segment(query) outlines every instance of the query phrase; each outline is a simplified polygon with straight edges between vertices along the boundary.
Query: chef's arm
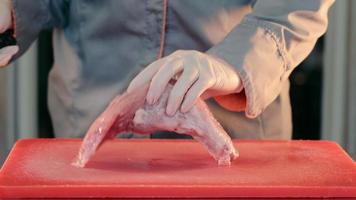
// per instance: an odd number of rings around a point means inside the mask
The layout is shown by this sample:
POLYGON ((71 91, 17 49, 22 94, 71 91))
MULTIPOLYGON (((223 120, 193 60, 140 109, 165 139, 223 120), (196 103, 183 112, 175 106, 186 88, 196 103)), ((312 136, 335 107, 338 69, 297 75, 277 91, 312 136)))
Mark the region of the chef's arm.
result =
MULTIPOLYGON (((40 31, 45 29, 49 29, 55 27, 64 27, 67 23, 67 19, 66 15, 68 8, 68 4, 69 4, 67 0, 11 0, 13 1, 5 0, 0 0, 2 4, 11 4, 7 6, 10 10, 5 17, 11 19, 10 23, 3 27, 14 29, 14 35, 13 35, 16 40, 19 50, 14 57, 19 57, 22 53, 26 51, 31 44, 37 37, 40 31)), ((5 29, 0 32, 4 33, 5 29)))
POLYGON ((238 26, 232 30, 224 40, 207 51, 208 54, 212 54, 224 60, 233 66, 239 75, 243 83, 244 89, 242 93, 222 96, 214 98, 220 105, 229 110, 236 111, 245 111, 247 117, 253 118, 259 115, 279 94, 284 83, 288 78, 293 69, 306 58, 313 48, 318 38, 325 33, 327 26, 327 13, 334 0, 259 0, 254 4, 252 12, 246 16, 238 26))

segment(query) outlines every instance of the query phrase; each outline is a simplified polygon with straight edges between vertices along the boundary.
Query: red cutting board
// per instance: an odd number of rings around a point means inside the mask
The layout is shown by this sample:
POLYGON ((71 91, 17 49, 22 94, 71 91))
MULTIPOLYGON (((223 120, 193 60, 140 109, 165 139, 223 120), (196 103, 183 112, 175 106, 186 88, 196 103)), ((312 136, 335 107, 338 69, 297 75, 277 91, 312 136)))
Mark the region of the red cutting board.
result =
POLYGON ((239 149, 240 157, 232 163, 230 167, 219 167, 202 146, 193 140, 114 140, 106 142, 89 163, 86 169, 78 168, 70 165, 77 153, 81 141, 74 139, 33 139, 18 141, 11 152, 0 173, 0 198, 86 198, 90 197, 133 198, 155 197, 159 198, 205 198, 209 197, 222 198, 242 197, 257 198, 296 198, 347 197, 356 199, 356 165, 348 155, 334 142, 320 141, 235 141, 235 145, 239 149))

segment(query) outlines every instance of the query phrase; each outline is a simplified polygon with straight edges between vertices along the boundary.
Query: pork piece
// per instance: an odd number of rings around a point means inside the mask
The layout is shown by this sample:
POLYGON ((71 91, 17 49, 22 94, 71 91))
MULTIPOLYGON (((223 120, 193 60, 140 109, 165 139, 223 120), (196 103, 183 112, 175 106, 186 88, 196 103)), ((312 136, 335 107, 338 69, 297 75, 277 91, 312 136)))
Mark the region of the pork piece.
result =
POLYGON ((210 154, 217 160, 219 165, 230 165, 231 160, 235 159, 238 155, 229 136, 215 119, 204 101, 200 99, 197 102, 189 112, 185 113, 178 112, 172 117, 166 115, 165 110, 169 94, 172 88, 172 85, 167 86, 159 101, 153 105, 148 105, 145 101, 148 85, 137 90, 120 95, 113 100, 107 108, 96 120, 89 129, 85 137, 74 165, 84 167, 90 158, 105 140, 113 137, 122 132, 133 132, 143 134, 150 134, 159 130, 165 130, 172 131, 183 134, 189 134, 206 148, 210 154))

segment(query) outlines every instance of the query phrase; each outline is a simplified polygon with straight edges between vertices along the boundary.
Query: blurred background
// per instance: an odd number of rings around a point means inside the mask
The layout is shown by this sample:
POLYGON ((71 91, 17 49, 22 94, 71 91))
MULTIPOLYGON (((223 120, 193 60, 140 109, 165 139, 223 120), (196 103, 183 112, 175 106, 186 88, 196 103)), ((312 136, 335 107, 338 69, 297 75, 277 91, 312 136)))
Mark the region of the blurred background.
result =
MULTIPOLYGON (((319 40, 313 51, 305 61, 290 75, 291 87, 290 91, 293 113, 293 139, 309 139, 316 140, 323 139, 336 141, 356 160, 356 68, 354 64, 356 60, 356 13, 351 11, 356 9, 356 1, 345 0, 343 1, 336 1, 329 13, 329 26, 327 34, 319 40)), ((42 32, 38 40, 23 57, 8 67, 0 70, 0 165, 1 165, 15 141, 20 138, 45 137, 53 137, 53 130, 47 108, 47 76, 52 64, 53 59, 51 51, 51 32, 42 32)))

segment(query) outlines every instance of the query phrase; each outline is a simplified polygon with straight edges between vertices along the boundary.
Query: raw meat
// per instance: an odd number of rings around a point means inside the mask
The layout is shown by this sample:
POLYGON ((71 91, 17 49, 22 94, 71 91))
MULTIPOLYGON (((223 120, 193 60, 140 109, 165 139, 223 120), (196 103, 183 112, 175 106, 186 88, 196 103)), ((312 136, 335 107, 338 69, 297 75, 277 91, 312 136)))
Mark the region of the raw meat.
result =
POLYGON ((113 137, 122 132, 134 132, 144 134, 150 134, 159 130, 165 130, 172 131, 183 134, 189 134, 204 146, 213 157, 217 160, 219 165, 230 165, 231 160, 235 159, 238 155, 229 136, 215 119, 209 110, 207 105, 203 100, 199 99, 193 108, 188 113, 182 113, 178 111, 175 115, 171 117, 165 114, 165 110, 169 94, 172 88, 172 85, 167 86, 159 101, 153 105, 145 104, 145 99, 148 88, 148 84, 134 91, 120 95, 113 100, 107 108, 96 120, 89 129, 83 141, 77 158, 73 165, 84 167, 90 158, 105 140, 113 137))

